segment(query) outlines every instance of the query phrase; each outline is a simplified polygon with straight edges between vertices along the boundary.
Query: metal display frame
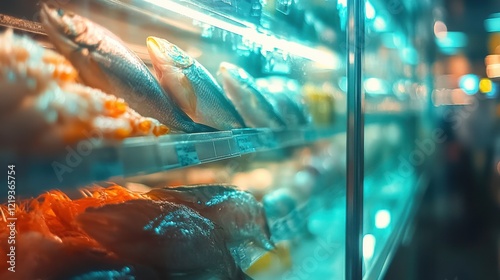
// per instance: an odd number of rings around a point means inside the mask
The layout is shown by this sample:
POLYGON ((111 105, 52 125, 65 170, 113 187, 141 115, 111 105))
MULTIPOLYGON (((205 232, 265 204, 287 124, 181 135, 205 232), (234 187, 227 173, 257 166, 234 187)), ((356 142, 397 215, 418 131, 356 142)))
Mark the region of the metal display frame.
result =
POLYGON ((347 94, 347 130, 346 145, 347 149, 346 158, 347 165, 346 196, 346 231, 345 264, 345 279, 349 280, 362 279, 363 271, 362 243, 363 235, 363 212, 364 148, 364 119, 363 102, 364 96, 362 88, 362 61, 364 29, 364 1, 358 0, 347 0, 347 7, 348 14, 347 33, 348 50, 347 61, 347 77, 348 81, 347 94))

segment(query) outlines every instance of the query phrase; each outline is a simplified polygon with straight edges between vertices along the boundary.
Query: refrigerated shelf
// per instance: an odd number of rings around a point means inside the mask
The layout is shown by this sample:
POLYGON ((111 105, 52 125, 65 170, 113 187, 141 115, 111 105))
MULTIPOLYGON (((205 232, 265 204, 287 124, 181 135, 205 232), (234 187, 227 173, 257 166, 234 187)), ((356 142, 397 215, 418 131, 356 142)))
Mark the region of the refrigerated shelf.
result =
POLYGON ((51 157, 41 156, 17 156, 4 154, 0 157, 3 162, 19 166, 20 182, 17 184, 24 187, 19 192, 25 195, 35 194, 51 188, 67 189, 92 183, 107 180, 113 177, 125 177, 148 174, 206 163, 241 156, 245 154, 300 145, 317 141, 334 135, 342 130, 341 124, 327 128, 304 128, 280 130, 263 129, 237 129, 230 131, 207 133, 185 134, 174 134, 157 137, 138 137, 126 139, 120 144, 106 143, 97 137, 99 136, 80 141, 76 146, 67 146, 64 151, 51 157), (22 174, 31 174, 23 177, 22 174), (23 186, 32 186, 28 188, 23 186))

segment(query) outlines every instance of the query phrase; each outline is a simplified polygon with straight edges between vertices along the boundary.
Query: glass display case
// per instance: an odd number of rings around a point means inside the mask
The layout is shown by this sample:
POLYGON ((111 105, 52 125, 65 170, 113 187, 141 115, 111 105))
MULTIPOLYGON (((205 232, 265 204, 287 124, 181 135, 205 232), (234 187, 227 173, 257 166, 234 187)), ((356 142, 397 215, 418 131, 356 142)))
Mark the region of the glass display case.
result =
POLYGON ((385 270, 395 249, 404 238, 409 239, 412 231, 411 218, 429 181, 429 162, 435 158, 438 145, 444 141, 445 136, 444 131, 432 128, 433 120, 433 105, 431 101, 432 83, 432 63, 433 33, 428 31, 434 20, 433 9, 440 3, 434 3, 411 1, 370 1, 365 3, 364 61, 362 75, 362 82, 365 93, 364 162, 364 177, 363 256, 365 268, 364 279, 378 279, 385 270), (386 119, 379 120, 380 116, 386 119))
POLYGON ((442 134, 431 128, 430 55, 433 4, 429 1, 287 0, 265 1, 258 0, 204 1, 156 0, 24 1, 1 2, 0 90, 2 130, 0 161, 8 170, 8 187, 2 195, 1 279, 360 279, 379 279, 407 230, 426 183, 425 169, 442 134), (46 262, 57 258, 58 264, 46 262))

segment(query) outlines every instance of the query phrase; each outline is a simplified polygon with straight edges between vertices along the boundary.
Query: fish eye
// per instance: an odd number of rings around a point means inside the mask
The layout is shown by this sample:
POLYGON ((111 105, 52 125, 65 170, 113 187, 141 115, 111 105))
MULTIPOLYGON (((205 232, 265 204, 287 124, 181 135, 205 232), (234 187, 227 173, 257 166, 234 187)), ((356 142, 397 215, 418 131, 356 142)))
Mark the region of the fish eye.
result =
POLYGON ((177 46, 173 45, 171 45, 170 50, 171 53, 177 55, 181 55, 183 54, 179 49, 177 46))
POLYGON ((57 8, 57 13, 60 17, 64 16, 65 13, 64 10, 59 8, 58 10, 57 8))
POLYGON ((177 46, 173 45, 171 45, 168 51, 169 55, 173 58, 179 59, 183 59, 185 56, 184 52, 181 51, 177 46))
POLYGON ((186 67, 192 64, 192 59, 182 50, 176 46, 172 44, 168 45, 170 46, 166 46, 165 53, 171 58, 172 58, 176 65, 178 65, 182 67, 186 67))

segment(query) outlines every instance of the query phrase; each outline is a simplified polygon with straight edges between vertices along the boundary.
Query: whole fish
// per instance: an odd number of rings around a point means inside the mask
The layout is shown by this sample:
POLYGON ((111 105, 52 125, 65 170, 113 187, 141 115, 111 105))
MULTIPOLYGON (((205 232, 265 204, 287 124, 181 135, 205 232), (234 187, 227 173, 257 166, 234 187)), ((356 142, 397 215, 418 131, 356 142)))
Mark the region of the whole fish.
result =
POLYGON ((89 208, 77 217, 77 221, 85 232, 106 248, 121 258, 154 268, 165 278, 170 279, 249 279, 236 264, 227 248, 220 230, 209 220, 201 216, 195 211, 185 206, 163 201, 155 201, 143 199, 137 199, 118 204, 110 204, 97 208, 89 208))
POLYGON ((41 12, 41 21, 49 37, 59 52, 66 56, 79 71, 80 78, 88 85, 116 95, 125 99, 131 107, 142 115, 155 118, 174 130, 188 132, 204 132, 211 131, 215 129, 194 122, 176 106, 169 95, 163 90, 147 67, 138 56, 126 47, 123 42, 108 30, 101 26, 79 15, 49 6, 43 2, 41 12))
POLYGON ((203 123, 218 129, 225 130, 246 127, 244 121, 231 102, 225 96, 222 89, 206 68, 175 45, 164 39, 153 37, 148 37, 147 42, 147 48, 158 79, 161 85, 166 91, 171 92, 173 98, 181 109, 197 122, 203 123))
POLYGON ((304 126, 310 123, 310 117, 305 107, 301 93, 296 89, 299 87, 294 80, 280 77, 268 77, 266 78, 262 78, 256 79, 256 83, 261 92, 272 105, 285 122, 288 127, 304 126))
POLYGON ((219 70, 223 79, 223 86, 226 94, 236 107, 248 125, 254 127, 265 127, 276 128, 285 127, 286 125, 273 106, 260 91, 257 87, 253 78, 245 70, 227 62, 222 62, 220 65, 219 70))
POLYGON ((203 216, 209 219, 222 228, 224 232, 225 238, 231 246, 237 246, 250 240, 256 245, 267 250, 272 250, 274 246, 270 240, 270 234, 265 214, 262 205, 257 201, 253 195, 248 192, 239 190, 231 186, 215 185, 193 185, 195 186, 154 189, 145 194, 154 199, 164 200, 185 205, 197 211, 203 216))

